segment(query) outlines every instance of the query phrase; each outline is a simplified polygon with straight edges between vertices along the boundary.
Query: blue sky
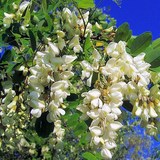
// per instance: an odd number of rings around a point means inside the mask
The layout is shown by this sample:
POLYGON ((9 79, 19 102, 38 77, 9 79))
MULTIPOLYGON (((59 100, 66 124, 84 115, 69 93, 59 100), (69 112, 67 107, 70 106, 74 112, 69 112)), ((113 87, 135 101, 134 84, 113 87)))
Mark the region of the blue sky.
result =
MULTIPOLYGON (((107 13, 108 13, 117 20, 117 26, 121 25, 124 22, 128 22, 130 25, 131 30, 132 30, 134 35, 138 35, 146 31, 148 31, 152 32, 153 38, 153 40, 160 37, 160 0, 136 0, 122 0, 122 2, 121 7, 117 6, 112 0, 102 0, 102 1, 100 5, 97 6, 100 8, 104 8, 110 6, 111 9, 110 12, 107 12, 107 8, 106 10, 103 10, 107 13)), ((101 0, 95 0, 96 4, 98 4, 101 0)))

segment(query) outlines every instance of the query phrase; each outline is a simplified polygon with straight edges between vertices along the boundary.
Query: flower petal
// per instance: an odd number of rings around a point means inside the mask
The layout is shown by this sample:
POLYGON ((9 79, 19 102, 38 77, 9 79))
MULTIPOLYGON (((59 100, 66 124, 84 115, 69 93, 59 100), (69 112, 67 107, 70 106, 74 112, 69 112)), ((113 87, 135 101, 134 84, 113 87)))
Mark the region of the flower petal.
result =
POLYGON ((115 131, 119 129, 123 126, 120 122, 116 121, 111 123, 110 124, 111 129, 115 131))
POLYGON ((105 148, 101 150, 101 153, 102 157, 106 158, 109 159, 107 158, 111 159, 112 157, 112 155, 110 151, 106 148, 105 148))

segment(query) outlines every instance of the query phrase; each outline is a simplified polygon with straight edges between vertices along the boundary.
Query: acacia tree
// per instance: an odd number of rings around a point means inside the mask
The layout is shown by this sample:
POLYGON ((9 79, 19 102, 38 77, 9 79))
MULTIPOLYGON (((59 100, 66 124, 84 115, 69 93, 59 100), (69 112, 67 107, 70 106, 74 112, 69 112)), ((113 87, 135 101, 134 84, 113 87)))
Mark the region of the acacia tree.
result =
POLYGON ((39 0, 24 1, 16 0, 0 1, 0 25, 1 45, 6 48, 6 51, 2 52, 0 64, 0 110, 1 122, 0 129, 1 137, 0 141, 1 149, 1 154, 5 155, 8 151, 22 153, 23 158, 42 159, 110 159, 115 157, 117 152, 116 147, 119 149, 122 142, 123 144, 122 132, 117 131, 126 127, 130 129, 138 123, 143 126, 148 134, 156 137, 159 133, 160 97, 159 85, 160 79, 159 55, 160 46, 159 48, 160 40, 158 39, 152 42, 152 37, 150 32, 146 32, 138 36, 132 36, 132 32, 129 28, 128 23, 124 23, 118 28, 115 27, 115 20, 110 17, 95 7, 93 0, 53 0, 55 1, 39 0), (126 119, 124 111, 121 106, 131 112, 133 116, 139 117, 139 121, 135 124, 129 126, 127 123, 123 123, 126 119))

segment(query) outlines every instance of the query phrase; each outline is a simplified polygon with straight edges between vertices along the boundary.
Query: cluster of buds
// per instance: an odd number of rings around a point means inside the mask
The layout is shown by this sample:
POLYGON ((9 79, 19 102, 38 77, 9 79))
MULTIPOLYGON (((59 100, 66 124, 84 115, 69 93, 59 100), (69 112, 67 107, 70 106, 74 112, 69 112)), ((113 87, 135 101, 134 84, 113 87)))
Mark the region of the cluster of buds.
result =
POLYGON ((0 113, 1 121, 0 119, 1 127, 1 139, 2 137, 1 143, 6 147, 6 151, 17 149, 19 149, 19 146, 17 146, 17 142, 18 144, 24 136, 23 129, 24 131, 27 127, 27 123, 29 120, 29 109, 26 108, 26 106, 24 106, 24 100, 22 95, 23 93, 16 95, 15 91, 14 90, 5 88, 5 92, 6 96, 4 98, 0 99, 0 105, 1 103, 0 109, 0 113))

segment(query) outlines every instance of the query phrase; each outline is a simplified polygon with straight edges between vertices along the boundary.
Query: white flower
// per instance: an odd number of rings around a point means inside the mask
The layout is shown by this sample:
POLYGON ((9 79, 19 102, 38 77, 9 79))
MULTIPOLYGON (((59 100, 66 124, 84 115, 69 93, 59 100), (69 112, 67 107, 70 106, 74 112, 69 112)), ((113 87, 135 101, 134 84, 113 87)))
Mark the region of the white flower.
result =
POLYGON ((117 58, 121 55, 120 54, 124 53, 127 51, 125 49, 126 43, 122 41, 120 41, 117 43, 113 42, 109 43, 108 47, 106 49, 107 54, 112 57, 117 58))
POLYGON ((50 122, 54 122, 57 118, 58 120, 58 116, 59 118, 60 116, 65 114, 65 111, 61 108, 60 107, 60 103, 56 102, 57 101, 52 100, 49 105, 48 107, 49 111, 48 118, 46 119, 50 122))
POLYGON ((82 76, 81 77, 83 81, 85 78, 87 78, 87 84, 90 88, 91 85, 93 73, 93 69, 90 63, 85 60, 84 60, 80 63, 81 65, 83 70, 82 71, 82 76))
POLYGON ((10 89, 9 90, 6 96, 4 96, 6 97, 2 99, 2 103, 5 103, 7 105, 12 101, 16 94, 14 90, 10 89))
POLYGON ((74 72, 69 71, 65 71, 60 74, 60 78, 64 80, 67 80, 74 76, 74 72))
POLYGON ((66 131, 62 128, 61 127, 61 121, 60 120, 56 120, 54 123, 55 126, 54 129, 53 133, 55 133, 57 137, 56 136, 58 143, 60 140, 61 142, 64 136, 65 132, 66 131))
POLYGON ((95 49, 94 48, 93 54, 92 52, 94 60, 97 61, 98 61, 102 58, 99 52, 95 49))
POLYGON ((89 15, 89 11, 88 11, 82 15, 83 18, 86 24, 88 21, 89 15))
POLYGON ((75 35, 72 39, 69 44, 69 47, 73 48, 73 49, 75 53, 79 53, 81 51, 82 53, 83 50, 81 46, 80 47, 79 39, 79 35, 75 35))
POLYGON ((34 99, 38 99, 40 97, 40 93, 35 91, 31 91, 29 95, 30 98, 34 99))
POLYGON ((55 101, 60 101, 58 102, 63 103, 63 99, 64 99, 69 95, 71 95, 66 91, 62 90, 64 89, 60 89, 56 91, 55 90, 54 95, 55 101))
POLYGON ((41 115, 41 109, 36 108, 38 109, 33 109, 31 110, 31 114, 37 118, 39 118, 41 115))
POLYGON ((111 153, 107 148, 103 148, 101 151, 101 153, 102 157, 106 158, 109 159, 107 158, 111 159, 112 158, 112 154, 111 153))
POLYGON ((38 100, 32 99, 31 99, 30 103, 31 107, 36 108, 42 109, 45 108, 45 104, 44 101, 40 100, 36 99, 38 100))
POLYGON ((59 37, 64 38, 65 34, 66 33, 60 30, 57 30, 56 32, 59 37))
POLYGON ((97 28, 101 30, 102 29, 103 29, 101 25, 96 22, 95 25, 97 28))
POLYGON ((99 70, 99 64, 101 57, 100 53, 95 49, 94 50, 92 54, 93 54, 94 61, 93 59, 92 67, 95 72, 98 72, 99 70))
MULTIPOLYGON (((92 24, 90 23, 88 23, 86 29, 85 36, 86 38, 89 34, 90 38, 93 34, 92 31, 92 24)), ((81 30, 82 33, 84 33, 84 30, 81 30)))
POLYGON ((44 89, 44 88, 39 82, 38 78, 35 76, 33 75, 28 78, 29 84, 34 90, 38 92, 42 92, 44 89))
POLYGON ((64 55, 62 58, 66 64, 69 64, 73 62, 77 57, 77 56, 68 55, 64 55))
POLYGON ((158 115, 152 106, 150 106, 149 111, 149 115, 154 118, 156 118, 158 115))
POLYGON ((91 103, 91 108, 93 109, 98 107, 101 108, 103 104, 102 103, 101 99, 97 98, 96 98, 92 100, 91 103))
POLYGON ((26 8, 27 8, 30 3, 29 1, 25 1, 21 3, 19 7, 19 10, 22 14, 26 8))
POLYGON ((65 40, 59 36, 58 37, 58 44, 57 44, 60 50, 62 51, 63 49, 66 45, 65 40))
POLYGON ((146 129, 147 134, 148 134, 152 136, 156 136, 158 131, 158 128, 153 125, 155 124, 147 124, 146 129))
POLYGON ((101 139, 100 137, 96 136, 94 136, 93 141, 95 145, 98 145, 100 143, 101 139))
POLYGON ((110 125, 111 129, 115 131, 119 130, 123 125, 119 122, 117 121, 113 121, 115 122, 111 122, 110 125))
POLYGON ((5 17, 3 19, 3 23, 4 27, 9 28, 11 24, 13 21, 13 19, 15 15, 13 14, 9 14, 5 12, 4 13, 5 17))
POLYGON ((98 89, 93 89, 88 92, 83 93, 82 96, 82 97, 87 96, 88 99, 91 100, 95 99, 100 97, 101 93, 98 89))
POLYGON ((116 147, 117 146, 114 140, 110 141, 112 140, 105 142, 105 145, 104 146, 108 149, 112 149, 116 147))
POLYGON ((137 109, 135 113, 136 116, 141 116, 142 112, 143 111, 141 107, 137 107, 137 109))
POLYGON ((97 126, 92 126, 94 127, 89 127, 89 129, 93 137, 95 136, 99 136, 102 135, 103 132, 101 128, 97 126))
POLYGON ((136 100, 138 96, 138 88, 135 82, 131 81, 126 84, 125 97, 126 99, 131 101, 131 102, 136 100))
POLYGON ((60 80, 62 81, 58 81, 52 84, 51 89, 52 92, 54 92, 60 89, 67 89, 69 86, 68 82, 65 80, 60 80))
POLYGON ((134 64, 135 64, 137 69, 138 69, 140 73, 142 73, 147 70, 148 70, 151 65, 148 63, 147 63, 144 61, 145 53, 142 53, 133 58, 134 64))
POLYGON ((120 83, 116 83, 112 85, 107 89, 108 91, 108 95, 103 95, 107 98, 105 99, 108 99, 109 103, 110 106, 114 107, 118 107, 122 105, 123 103, 123 89, 120 83))
POLYGON ((150 116, 149 113, 149 109, 148 108, 144 108, 143 111, 142 115, 141 115, 143 120, 145 121, 149 121, 148 120, 150 116))
POLYGON ((105 76, 109 76, 112 81, 113 82, 117 82, 124 74, 121 70, 119 66, 117 66, 116 61, 117 61, 116 58, 112 58, 108 60, 105 66, 100 68, 101 73, 105 76))
POLYGON ((67 8, 63 8, 63 10, 62 14, 63 18, 66 18, 64 19, 68 20, 72 14, 70 10, 67 8))
POLYGON ((87 114, 90 118, 95 119, 99 117, 99 113, 97 109, 93 109, 95 110, 88 111, 87 114))
POLYGON ((60 53, 58 48, 54 43, 48 42, 49 46, 48 50, 49 48, 49 52, 51 52, 55 58, 56 55, 60 55, 58 54, 60 53))

